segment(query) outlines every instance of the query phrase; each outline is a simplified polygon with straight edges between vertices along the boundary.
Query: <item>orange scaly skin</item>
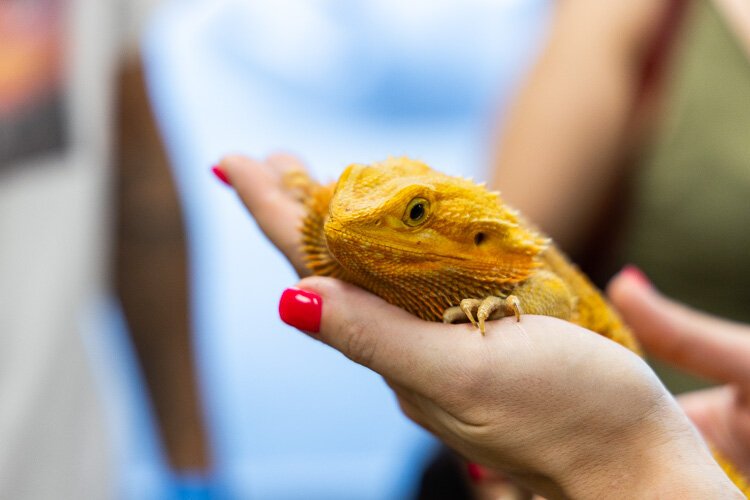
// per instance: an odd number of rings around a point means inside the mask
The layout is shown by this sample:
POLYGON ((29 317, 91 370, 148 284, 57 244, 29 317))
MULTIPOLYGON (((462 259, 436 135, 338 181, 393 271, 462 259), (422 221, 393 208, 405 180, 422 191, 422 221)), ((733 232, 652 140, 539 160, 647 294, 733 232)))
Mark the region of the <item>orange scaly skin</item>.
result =
MULTIPOLYGON (((488 319, 522 313, 548 315, 570 321, 607 337, 641 355, 640 347, 634 337, 596 287, 544 236, 501 200, 499 194, 469 180, 438 173, 423 163, 405 158, 392 158, 371 166, 351 164, 335 183, 323 186, 313 181, 303 172, 293 172, 286 177, 287 185, 299 192, 308 209, 302 228, 303 247, 309 269, 315 274, 336 277, 355 284, 426 320, 464 320, 477 314, 489 296, 488 319), (469 299, 466 311, 459 308, 464 299, 469 299), (422 203, 422 210, 412 211, 414 205, 422 203)), ((750 496, 750 485, 730 463, 716 455, 717 460, 728 475, 746 496, 750 496)))

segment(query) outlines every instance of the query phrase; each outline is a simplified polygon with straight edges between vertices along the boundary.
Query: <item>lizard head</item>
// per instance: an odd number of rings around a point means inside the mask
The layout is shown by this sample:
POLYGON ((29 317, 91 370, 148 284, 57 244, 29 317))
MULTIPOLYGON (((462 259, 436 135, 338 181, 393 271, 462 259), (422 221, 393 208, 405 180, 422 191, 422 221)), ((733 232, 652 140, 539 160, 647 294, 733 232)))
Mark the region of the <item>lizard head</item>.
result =
POLYGON ((417 279, 429 282, 452 275, 464 275, 475 281, 492 281, 496 284, 511 284, 525 279, 538 265, 537 257, 548 242, 522 224, 517 213, 503 204, 498 194, 464 178, 449 176, 435 171, 423 163, 405 158, 392 158, 372 165, 351 164, 339 178, 329 209, 324 231, 329 251, 342 267, 354 275, 367 275, 370 280, 386 283, 390 280, 417 279))

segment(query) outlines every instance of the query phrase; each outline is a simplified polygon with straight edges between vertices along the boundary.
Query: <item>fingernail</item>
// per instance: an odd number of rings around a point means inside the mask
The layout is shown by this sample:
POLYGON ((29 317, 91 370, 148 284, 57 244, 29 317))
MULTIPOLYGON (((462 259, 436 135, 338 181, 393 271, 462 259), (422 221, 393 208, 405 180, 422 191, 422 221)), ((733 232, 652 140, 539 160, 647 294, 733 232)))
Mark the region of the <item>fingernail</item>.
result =
POLYGON ((295 288, 288 288, 282 294, 279 304, 279 313, 280 317, 286 324, 307 332, 314 333, 318 333, 320 329, 320 323, 322 312, 322 298, 316 293, 295 288))
POLYGON ((637 282, 640 285, 645 287, 652 288, 653 285, 646 275, 641 269, 636 266, 632 264, 627 264, 620 272, 620 274, 628 277, 632 280, 637 282))
POLYGON ((469 477, 474 483, 478 483, 483 481, 487 476, 486 472, 483 467, 475 463, 471 462, 467 462, 466 467, 469 477))
POLYGON ((212 167, 211 170, 215 176, 225 184, 231 187, 231 183, 228 177, 225 172, 221 166, 217 164, 212 167))

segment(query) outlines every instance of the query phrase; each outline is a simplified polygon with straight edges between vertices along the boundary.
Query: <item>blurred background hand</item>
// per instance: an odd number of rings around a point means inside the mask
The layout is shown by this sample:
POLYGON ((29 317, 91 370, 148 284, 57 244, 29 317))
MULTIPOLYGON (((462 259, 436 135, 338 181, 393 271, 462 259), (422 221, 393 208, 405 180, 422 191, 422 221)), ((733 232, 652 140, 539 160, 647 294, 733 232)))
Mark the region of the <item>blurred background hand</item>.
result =
POLYGON ((609 285, 608 294, 627 322, 633 329, 649 355, 696 375, 725 384, 718 387, 683 394, 679 399, 685 411, 710 443, 746 474, 750 474, 750 326, 721 319, 689 308, 671 300, 659 293, 636 268, 626 268, 609 285))

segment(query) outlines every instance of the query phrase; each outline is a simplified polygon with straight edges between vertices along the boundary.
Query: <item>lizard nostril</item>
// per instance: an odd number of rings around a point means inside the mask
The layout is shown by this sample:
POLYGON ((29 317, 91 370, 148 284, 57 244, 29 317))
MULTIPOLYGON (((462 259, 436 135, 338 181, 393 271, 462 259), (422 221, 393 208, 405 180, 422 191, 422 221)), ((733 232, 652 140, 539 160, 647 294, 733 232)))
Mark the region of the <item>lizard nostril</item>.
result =
POLYGON ((481 245, 484 241, 486 236, 484 232, 479 232, 475 234, 474 238, 474 242, 476 246, 477 246, 481 245))

